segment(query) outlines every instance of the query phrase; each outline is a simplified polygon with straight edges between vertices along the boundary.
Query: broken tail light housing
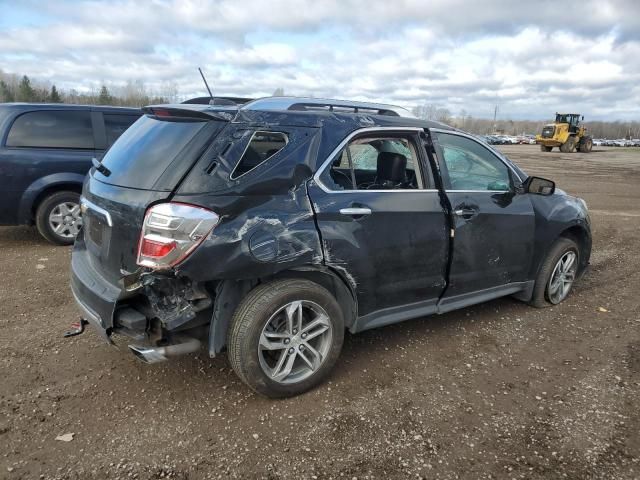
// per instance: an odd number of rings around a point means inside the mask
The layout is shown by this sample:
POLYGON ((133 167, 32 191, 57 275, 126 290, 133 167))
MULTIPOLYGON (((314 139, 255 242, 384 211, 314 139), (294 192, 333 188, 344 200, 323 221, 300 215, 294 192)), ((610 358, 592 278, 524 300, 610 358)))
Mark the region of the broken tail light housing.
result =
POLYGON ((180 263, 206 238, 219 222, 219 215, 207 209, 192 205, 174 202, 157 204, 151 207, 146 211, 138 247, 137 265, 156 269, 164 269, 172 267, 180 263))

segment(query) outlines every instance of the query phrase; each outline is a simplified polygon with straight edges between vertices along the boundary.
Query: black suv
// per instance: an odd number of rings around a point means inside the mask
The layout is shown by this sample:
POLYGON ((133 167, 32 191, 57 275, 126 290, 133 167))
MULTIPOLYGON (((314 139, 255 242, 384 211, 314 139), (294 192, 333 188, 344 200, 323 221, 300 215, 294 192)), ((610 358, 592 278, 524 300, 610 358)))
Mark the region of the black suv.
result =
POLYGON ((93 157, 101 158, 108 147, 134 122, 143 114, 139 109, 113 107, 54 104, 10 104, 0 104, 0 210, 0 225, 36 224, 40 233, 48 240, 56 244, 72 244, 81 224, 79 197, 85 175, 91 167, 93 157))
POLYGON ((474 137, 441 124, 415 119, 402 109, 385 105, 300 98, 265 98, 235 108, 200 105, 165 105, 144 108, 146 115, 124 133, 86 179, 81 200, 85 223, 72 254, 72 290, 84 316, 109 343, 116 333, 135 339, 130 351, 148 363, 197 350, 203 340, 213 358, 225 348, 237 376, 258 392, 274 397, 298 394, 317 384, 329 373, 340 353, 346 328, 353 333, 429 314, 442 313, 510 294, 537 307, 560 303, 588 264, 591 248, 590 222, 585 202, 555 189, 553 181, 530 177, 496 150, 474 137))

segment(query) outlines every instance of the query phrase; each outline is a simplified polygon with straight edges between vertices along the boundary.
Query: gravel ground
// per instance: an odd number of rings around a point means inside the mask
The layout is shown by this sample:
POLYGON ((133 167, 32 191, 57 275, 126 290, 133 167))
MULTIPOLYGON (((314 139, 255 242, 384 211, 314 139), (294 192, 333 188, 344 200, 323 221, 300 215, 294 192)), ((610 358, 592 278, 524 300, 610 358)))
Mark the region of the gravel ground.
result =
POLYGON ((503 150, 530 173, 555 179, 561 188, 586 199, 592 212, 594 243, 591 270, 562 305, 540 311, 508 298, 443 315, 408 322, 347 337, 341 359, 329 381, 312 392, 292 399, 271 401, 251 393, 233 374, 225 357, 210 360, 204 352, 159 365, 142 365, 124 350, 104 345, 93 331, 67 340, 61 335, 78 316, 68 285, 69 249, 49 246, 30 228, 0 228, 0 379, 0 478, 121 479, 292 478, 443 478, 603 478, 640 478, 640 241, 638 237, 640 217, 640 151, 602 148, 590 154, 543 154, 534 146, 508 146, 503 150), (71 442, 55 439, 73 433, 71 442))

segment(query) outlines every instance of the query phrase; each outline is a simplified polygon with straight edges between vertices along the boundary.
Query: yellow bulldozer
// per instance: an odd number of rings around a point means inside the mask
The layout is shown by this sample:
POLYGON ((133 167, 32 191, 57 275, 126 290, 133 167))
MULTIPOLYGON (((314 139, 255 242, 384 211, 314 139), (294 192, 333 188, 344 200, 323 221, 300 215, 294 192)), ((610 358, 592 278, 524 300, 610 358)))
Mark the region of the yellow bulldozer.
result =
POLYGON ((542 152, 550 152, 553 147, 559 147, 560 151, 564 153, 569 153, 577 150, 581 152, 589 152, 592 150, 593 142, 591 137, 586 133, 586 129, 581 122, 585 119, 578 114, 572 114, 556 113, 556 118, 554 123, 545 125, 540 135, 536 135, 536 143, 540 144, 542 152))

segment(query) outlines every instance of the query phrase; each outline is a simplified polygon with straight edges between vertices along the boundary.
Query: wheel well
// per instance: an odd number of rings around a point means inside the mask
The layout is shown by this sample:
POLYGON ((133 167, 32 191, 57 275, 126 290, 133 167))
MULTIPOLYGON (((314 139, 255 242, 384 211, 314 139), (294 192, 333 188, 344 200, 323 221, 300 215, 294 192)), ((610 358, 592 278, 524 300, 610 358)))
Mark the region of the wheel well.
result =
POLYGON ((76 193, 81 194, 82 190, 82 185, 77 183, 63 183, 47 187, 40 192, 38 194, 34 200, 31 207, 31 218, 32 222, 35 217, 36 212, 40 204, 45 198, 54 193, 62 191, 71 191, 76 193))
POLYGON ((580 250, 580 266, 579 264, 580 271, 583 271, 586 267, 589 261, 587 253, 588 245, 588 233, 583 227, 575 225, 563 231, 559 236, 570 239, 576 242, 580 250))
POLYGON ((335 298, 342 310, 346 329, 351 327, 355 321, 357 316, 357 303, 355 294, 338 275, 329 269, 314 267, 316 266, 310 266, 284 271, 279 273, 269 280, 288 278, 300 278, 312 281, 327 289, 335 298))
POLYGON ((309 265, 305 267, 300 267, 280 272, 272 276, 256 279, 238 281, 230 280, 225 280, 218 282, 214 285, 210 285, 208 289, 214 297, 214 302, 209 337, 209 353, 212 358, 223 349, 226 344, 227 331, 233 316, 239 304, 250 291, 258 285, 281 279, 304 279, 312 281, 327 289, 334 297, 342 310, 346 328, 350 328, 355 321, 357 314, 357 304, 354 293, 336 273, 326 268, 309 265))

